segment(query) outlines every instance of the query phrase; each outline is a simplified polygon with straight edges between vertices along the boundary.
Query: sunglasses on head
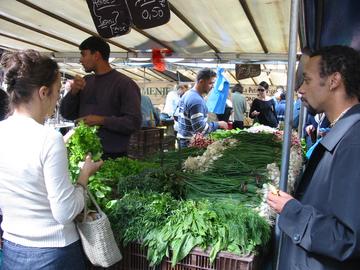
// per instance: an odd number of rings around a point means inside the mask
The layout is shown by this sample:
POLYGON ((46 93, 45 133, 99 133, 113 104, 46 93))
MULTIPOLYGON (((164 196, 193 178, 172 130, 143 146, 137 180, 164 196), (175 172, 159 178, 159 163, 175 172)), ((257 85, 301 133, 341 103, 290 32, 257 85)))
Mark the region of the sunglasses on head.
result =
POLYGON ((263 88, 258 88, 257 90, 261 92, 264 92, 266 90, 263 88))

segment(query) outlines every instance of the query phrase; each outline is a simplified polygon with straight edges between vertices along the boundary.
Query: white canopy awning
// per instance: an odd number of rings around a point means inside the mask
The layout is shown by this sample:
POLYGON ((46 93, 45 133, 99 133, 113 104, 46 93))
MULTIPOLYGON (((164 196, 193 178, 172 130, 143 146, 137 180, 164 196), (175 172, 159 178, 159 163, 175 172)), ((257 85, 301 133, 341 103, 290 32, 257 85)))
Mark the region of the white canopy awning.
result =
MULTIPOLYGON (((144 30, 133 28, 129 34, 109 39, 113 67, 137 80, 143 80, 143 76, 150 81, 157 80, 172 80, 165 76, 161 76, 151 70, 151 49, 160 48, 168 48, 174 53, 166 58, 169 71, 177 71, 188 77, 194 78, 193 71, 202 66, 216 66, 222 64, 228 64, 229 77, 235 84, 235 63, 262 63, 262 74, 258 77, 241 81, 243 83, 259 83, 262 79, 273 85, 286 85, 286 67, 288 47, 290 15, 290 0, 169 0, 171 15, 170 20, 166 25, 144 30), (135 61, 139 56, 145 60, 135 61)), ((7 50, 32 49, 52 54, 59 62, 63 70, 70 74, 82 73, 81 66, 77 65, 79 54, 78 46, 86 38, 97 33, 85 0, 13 0, 11 1, 0 1, 0 47, 7 50)))

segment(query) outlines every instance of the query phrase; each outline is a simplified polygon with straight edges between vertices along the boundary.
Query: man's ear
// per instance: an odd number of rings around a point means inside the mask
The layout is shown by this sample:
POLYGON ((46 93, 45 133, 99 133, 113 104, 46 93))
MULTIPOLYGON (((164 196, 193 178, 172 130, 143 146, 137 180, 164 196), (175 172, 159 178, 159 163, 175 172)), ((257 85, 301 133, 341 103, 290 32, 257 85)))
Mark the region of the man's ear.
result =
POLYGON ((338 72, 336 72, 332 74, 330 78, 330 90, 336 89, 341 84, 342 80, 342 75, 338 72))
POLYGON ((41 86, 39 90, 38 91, 39 96, 40 100, 42 100, 46 97, 47 97, 49 92, 49 88, 45 86, 41 86))
POLYGON ((102 59, 102 56, 100 52, 99 51, 95 51, 95 59, 98 61, 102 59))

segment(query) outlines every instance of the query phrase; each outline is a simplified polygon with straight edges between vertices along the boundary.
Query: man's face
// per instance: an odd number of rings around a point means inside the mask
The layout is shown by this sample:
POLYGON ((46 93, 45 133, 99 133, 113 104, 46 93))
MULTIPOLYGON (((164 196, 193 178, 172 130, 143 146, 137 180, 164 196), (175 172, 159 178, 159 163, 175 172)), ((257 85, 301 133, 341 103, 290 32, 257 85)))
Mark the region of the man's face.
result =
POLYGON ((207 80, 201 79, 200 82, 202 90, 203 95, 204 94, 208 94, 213 87, 216 80, 216 77, 213 77, 207 80))
POLYGON ((88 50, 81 50, 81 53, 80 62, 83 66, 85 71, 88 72, 90 72, 95 71, 95 67, 96 59, 95 60, 96 53, 91 53, 91 51, 87 49, 88 50))
POLYGON ((328 77, 320 78, 320 64, 321 56, 314 56, 316 57, 311 57, 305 65, 304 70, 304 80, 298 92, 302 96, 302 100, 310 112, 319 113, 324 112, 326 108, 326 104, 328 103, 330 97, 329 95, 330 91, 329 88, 328 77))

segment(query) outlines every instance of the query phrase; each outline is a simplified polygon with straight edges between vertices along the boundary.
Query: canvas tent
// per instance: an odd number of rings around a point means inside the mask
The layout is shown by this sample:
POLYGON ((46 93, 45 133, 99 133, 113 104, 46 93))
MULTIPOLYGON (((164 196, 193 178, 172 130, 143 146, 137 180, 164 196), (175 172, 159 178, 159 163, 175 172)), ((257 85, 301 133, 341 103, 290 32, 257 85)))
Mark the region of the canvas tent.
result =
MULTIPOLYGON (((173 73, 177 71, 191 80, 195 79, 196 69, 203 66, 215 67, 219 65, 224 65, 228 72, 228 76, 232 83, 236 83, 235 72, 235 63, 261 63, 262 72, 260 76, 240 81, 244 84, 257 84, 264 79, 271 85, 286 85, 286 67, 288 47, 290 16, 290 0, 168 0, 171 14, 170 21, 165 25, 144 30, 133 28, 129 34, 109 39, 112 53, 111 62, 114 68, 138 81, 174 81, 174 77, 154 71, 151 64, 151 50, 158 48, 170 49, 173 53, 165 58, 168 70, 173 73)), ((0 47, 7 50, 30 48, 45 52, 54 56, 59 62, 63 71, 71 75, 82 73, 81 66, 78 62, 78 45, 89 36, 97 33, 85 0, 13 0, 11 1, 0 1, 0 47)))

